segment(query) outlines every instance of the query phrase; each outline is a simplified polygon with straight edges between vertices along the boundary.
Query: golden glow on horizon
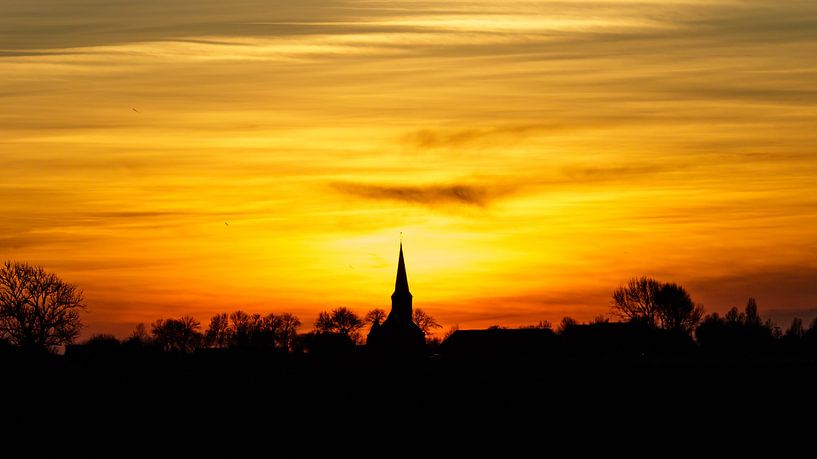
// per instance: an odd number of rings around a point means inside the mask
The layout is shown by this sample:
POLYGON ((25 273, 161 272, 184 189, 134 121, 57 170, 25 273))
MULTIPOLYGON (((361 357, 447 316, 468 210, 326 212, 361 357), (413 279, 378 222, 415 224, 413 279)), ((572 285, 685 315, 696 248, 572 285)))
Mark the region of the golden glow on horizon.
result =
POLYGON ((449 326, 517 325, 570 315, 583 320, 607 312, 609 291, 632 275, 646 274, 683 283, 710 310, 723 310, 756 295, 762 307, 811 315, 817 302, 817 205, 817 140, 814 80, 817 75, 817 3, 804 1, 455 1, 431 2, 339 0, 281 1, 273 8, 258 0, 175 2, 160 6, 45 0, 46 16, 34 6, 0 0, 0 213, 0 258, 35 262, 82 286, 89 301, 88 332, 127 332, 136 322, 191 313, 203 321, 222 310, 292 311, 308 325, 322 309, 344 304, 360 311, 387 306, 394 280, 399 232, 405 232, 408 275, 415 302, 449 326))

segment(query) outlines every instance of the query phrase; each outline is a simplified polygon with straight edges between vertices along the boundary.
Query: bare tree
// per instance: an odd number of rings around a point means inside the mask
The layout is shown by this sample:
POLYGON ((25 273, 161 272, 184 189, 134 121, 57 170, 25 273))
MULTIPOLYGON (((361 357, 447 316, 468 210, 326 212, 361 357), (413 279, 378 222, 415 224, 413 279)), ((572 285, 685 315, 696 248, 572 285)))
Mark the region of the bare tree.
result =
POLYGON ((538 324, 534 326, 534 328, 541 329, 552 330, 552 324, 547 320, 541 320, 538 324))
POLYGON ((674 283, 663 283, 651 278, 643 277, 631 279, 626 286, 620 287, 613 292, 613 314, 630 321, 640 321, 649 325, 669 330, 676 330, 690 333, 701 320, 703 315, 703 307, 694 303, 689 294, 682 286, 674 283))
POLYGON ((143 323, 139 323, 135 326, 134 330, 129 337, 129 339, 134 339, 140 341, 146 341, 149 339, 149 335, 147 331, 146 325, 143 323))
POLYGON ((701 320, 703 316, 703 307, 694 303, 689 294, 684 288, 679 285, 672 283, 662 284, 656 296, 656 303, 657 313, 662 328, 669 330, 681 331, 685 333, 690 333, 701 320))
POLYGON ((658 312, 656 305, 656 297, 661 288, 661 284, 654 279, 643 277, 631 279, 626 286, 622 286, 613 292, 613 304, 612 308, 615 315, 628 320, 640 320, 645 321, 650 324, 656 324, 658 312))
POLYGON ((803 339, 804 336, 806 336, 806 331, 803 327, 803 319, 796 317, 792 319, 791 324, 787 330, 784 336, 790 340, 795 340, 795 341, 803 339))
POLYGON ((806 333, 804 328, 802 318, 794 317, 790 326, 785 333, 785 336, 789 338, 789 339, 798 340, 802 339, 806 333))
POLYGON ((297 329, 301 326, 301 322, 298 317, 290 313, 284 313, 276 315, 277 321, 275 332, 275 338, 277 346, 288 351, 292 351, 297 337, 297 329))
POLYGON ((319 332, 326 333, 337 333, 352 337, 354 340, 357 331, 365 325, 357 314, 345 307, 339 307, 329 312, 325 311, 320 313, 318 318, 314 325, 319 332))
POLYGON ((300 320, 295 316, 289 313, 276 314, 271 313, 262 318, 257 332, 259 340, 270 346, 290 350, 297 334, 297 330, 301 324, 300 320))
POLYGON ((566 330, 571 327, 572 327, 579 324, 578 323, 575 319, 565 316, 561 321, 556 331, 556 333, 561 334, 566 330))
POLYGON ((120 348, 122 343, 113 335, 109 334, 96 334, 92 336, 84 343, 86 348, 91 349, 95 352, 102 353, 108 353, 115 352, 120 348))
POLYGON ((292 350, 297 337, 297 331, 301 324, 297 316, 289 313, 276 314, 272 313, 263 316, 259 314, 250 314, 239 310, 229 314, 218 314, 211 319, 210 327, 205 335, 208 345, 219 347, 260 348, 279 348, 287 350, 292 350))
POLYGON ((413 320, 418 327, 422 330, 426 337, 427 337, 433 334, 433 330, 437 328, 443 328, 435 319, 420 308, 416 308, 413 312, 413 320))
POLYGON ((122 343, 131 348, 142 348, 146 347, 150 345, 152 341, 146 327, 145 323, 138 323, 131 335, 122 343))
POLYGON ((758 327, 762 326, 762 320, 759 315, 757 302, 755 298, 750 297, 747 301, 745 309, 744 319, 747 326, 751 326, 758 327))
POLYGON ((237 347, 242 347, 257 346, 258 337, 256 332, 260 326, 261 317, 260 314, 249 314, 243 311, 239 310, 230 314, 229 318, 232 331, 232 337, 231 344, 237 347))
POLYGON ((202 339, 202 335, 199 331, 200 327, 200 322, 194 318, 189 316, 184 316, 179 319, 160 319, 153 323, 151 333, 156 343, 162 350, 170 352, 192 352, 200 346, 202 339))
POLYGON ((205 345, 217 348, 225 348, 229 345, 232 335, 227 314, 224 313, 214 315, 211 319, 209 326, 204 336, 205 345))
POLYGON ((51 350, 57 346, 73 343, 82 328, 80 313, 86 307, 82 291, 75 286, 62 281, 55 274, 47 272, 41 267, 18 262, 6 261, 0 269, 0 337, 21 348, 51 350))
POLYGON ((375 323, 380 324, 386 319, 387 315, 386 311, 384 309, 376 308, 369 311, 364 318, 364 322, 369 324, 373 326, 375 323))

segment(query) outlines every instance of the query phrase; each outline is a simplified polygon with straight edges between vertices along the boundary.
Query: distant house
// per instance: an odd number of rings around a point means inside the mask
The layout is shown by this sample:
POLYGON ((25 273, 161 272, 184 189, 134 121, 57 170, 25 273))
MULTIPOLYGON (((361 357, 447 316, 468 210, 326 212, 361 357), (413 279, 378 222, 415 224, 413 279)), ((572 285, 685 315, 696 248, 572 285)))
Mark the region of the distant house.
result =
POLYGON ((482 330, 457 330, 440 345, 440 352, 447 356, 467 358, 517 358, 542 357, 553 355, 557 350, 559 342, 558 336, 551 329, 507 329, 494 328, 482 330))

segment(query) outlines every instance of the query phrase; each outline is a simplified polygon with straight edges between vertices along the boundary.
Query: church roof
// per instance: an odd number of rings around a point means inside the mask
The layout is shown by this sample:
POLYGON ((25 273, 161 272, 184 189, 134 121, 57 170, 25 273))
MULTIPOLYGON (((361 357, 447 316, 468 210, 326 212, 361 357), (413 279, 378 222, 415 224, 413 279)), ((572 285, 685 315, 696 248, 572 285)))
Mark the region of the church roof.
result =
POLYGON ((410 294, 407 277, 402 245, 402 242, 400 245, 399 259, 394 294, 410 294))

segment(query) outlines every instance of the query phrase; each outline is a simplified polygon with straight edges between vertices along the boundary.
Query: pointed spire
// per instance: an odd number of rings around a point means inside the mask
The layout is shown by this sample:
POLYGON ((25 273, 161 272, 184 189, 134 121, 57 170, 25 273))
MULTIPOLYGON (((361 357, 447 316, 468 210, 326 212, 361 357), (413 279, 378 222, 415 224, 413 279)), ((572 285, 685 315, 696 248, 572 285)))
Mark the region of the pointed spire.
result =
POLYGON ((402 243, 401 241, 400 248, 398 266, 394 294, 410 294, 409 289, 404 258, 403 254, 402 243))

